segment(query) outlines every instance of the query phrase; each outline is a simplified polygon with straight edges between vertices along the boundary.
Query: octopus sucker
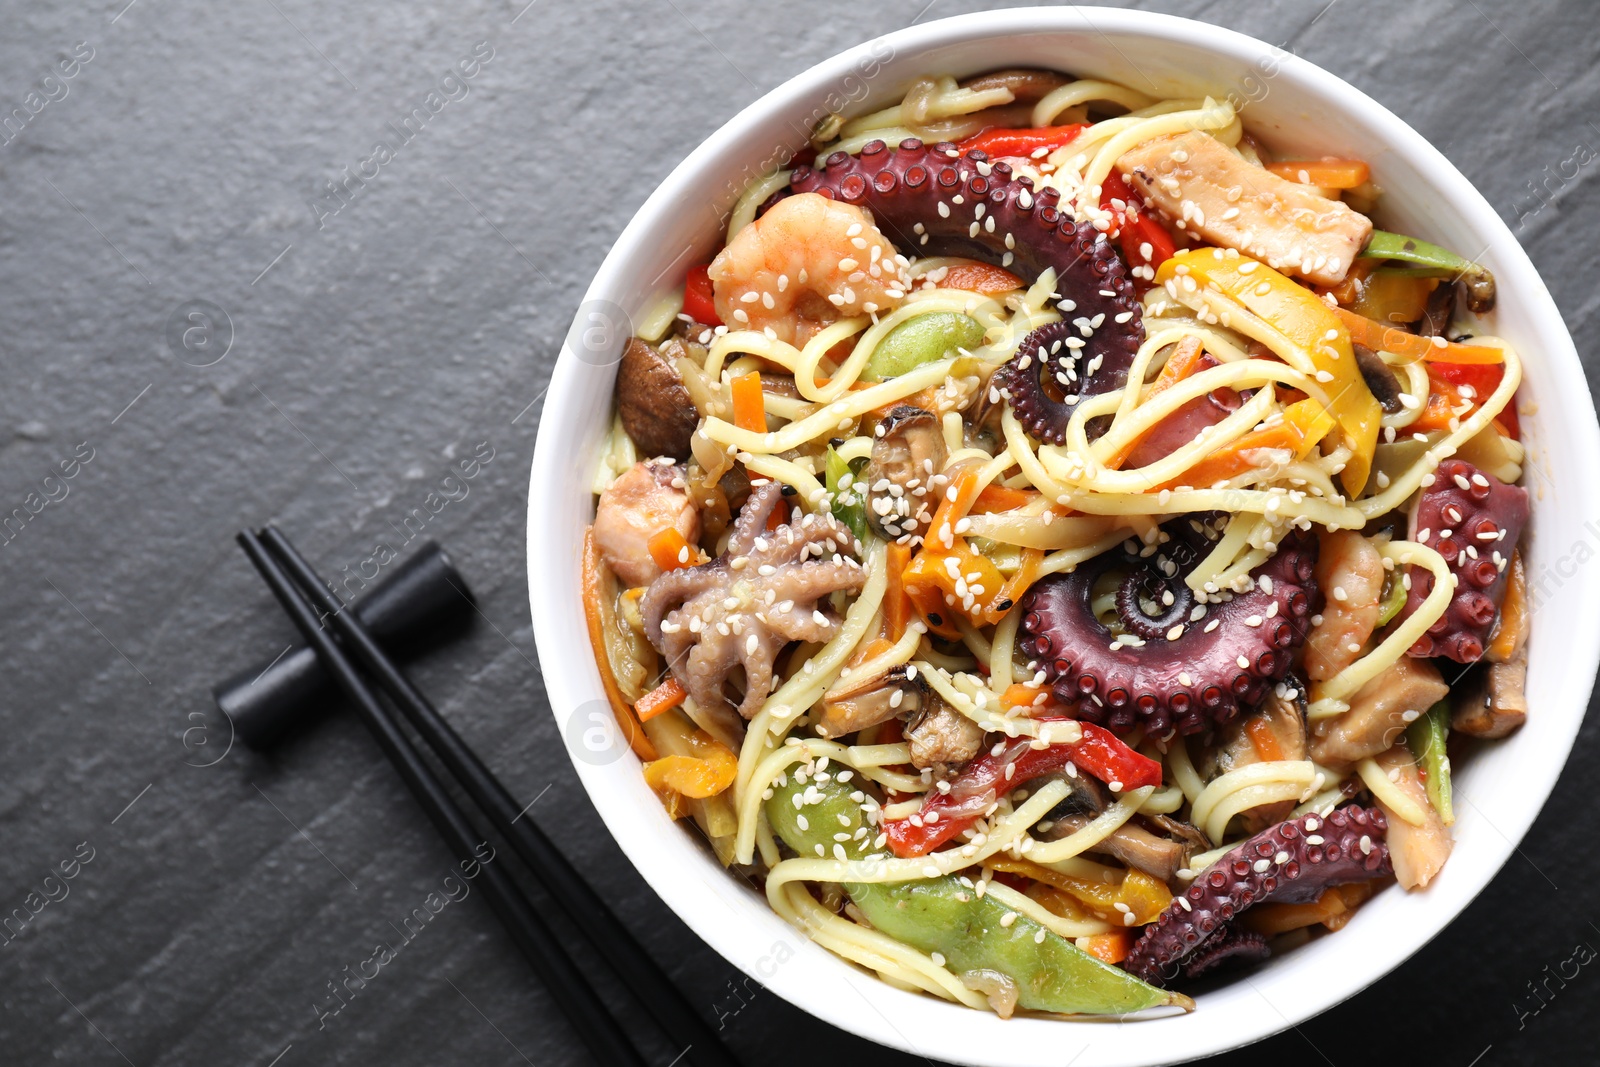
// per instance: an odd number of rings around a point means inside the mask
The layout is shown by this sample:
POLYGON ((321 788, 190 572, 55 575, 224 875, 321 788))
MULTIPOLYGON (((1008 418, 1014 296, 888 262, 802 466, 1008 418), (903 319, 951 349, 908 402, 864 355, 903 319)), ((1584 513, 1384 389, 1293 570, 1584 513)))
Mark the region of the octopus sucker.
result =
POLYGON ((1300 533, 1284 538, 1276 554, 1253 572, 1249 590, 1205 603, 1205 623, 1189 622, 1199 602, 1183 579, 1204 554, 1205 541, 1192 537, 1186 523, 1170 524, 1171 540, 1151 556, 1124 549, 1108 551, 1065 574, 1053 575, 1035 584, 1023 598, 1020 645, 1044 672, 1055 697, 1083 719, 1120 730, 1140 724, 1150 736, 1199 733, 1212 724, 1221 725, 1260 700, 1268 687, 1288 674, 1319 600, 1313 569, 1317 554, 1317 539, 1300 533), (1115 634, 1093 611, 1096 583, 1112 570, 1125 571, 1116 590, 1115 611, 1123 633, 1115 634), (1253 616, 1267 622, 1249 626, 1253 616))
MULTIPOLYGON (((1412 657, 1444 656, 1461 663, 1474 663, 1482 657, 1505 593, 1510 560, 1530 515, 1529 494, 1523 487, 1506 484, 1462 459, 1448 459, 1435 470, 1433 483, 1421 492, 1410 526, 1410 538, 1437 550, 1459 581, 1447 610, 1408 651, 1412 657)), ((1403 620, 1415 612, 1432 590, 1433 574, 1421 567, 1411 567, 1408 600, 1398 619, 1403 620)))
POLYGON ((1381 809, 1349 805, 1322 816, 1313 813, 1272 826, 1231 849, 1207 869, 1146 928, 1122 964, 1125 969, 1149 983, 1163 986, 1181 976, 1192 978, 1229 958, 1264 959, 1270 952, 1264 938, 1236 925, 1240 915, 1254 905, 1270 902, 1303 904, 1316 900, 1329 886, 1390 876, 1394 870, 1385 838, 1388 823, 1381 809))

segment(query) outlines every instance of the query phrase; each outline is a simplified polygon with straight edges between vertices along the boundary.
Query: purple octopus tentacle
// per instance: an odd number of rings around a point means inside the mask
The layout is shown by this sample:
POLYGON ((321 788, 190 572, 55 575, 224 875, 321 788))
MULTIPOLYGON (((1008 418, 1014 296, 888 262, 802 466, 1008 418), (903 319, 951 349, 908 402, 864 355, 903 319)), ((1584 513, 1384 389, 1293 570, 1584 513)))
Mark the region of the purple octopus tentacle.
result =
POLYGON ((1298 533, 1284 538, 1274 556, 1254 572, 1252 588, 1200 604, 1183 580, 1205 549, 1177 536, 1152 554, 1124 549, 1103 553, 1065 574, 1051 576, 1035 584, 1021 601, 1021 646, 1045 673, 1055 695, 1082 719, 1122 730, 1139 723, 1150 736, 1199 733, 1210 724, 1222 724, 1261 699, 1269 686, 1285 676, 1304 640, 1319 599, 1313 571, 1317 555, 1317 539, 1298 533), (1119 640, 1095 615, 1092 603, 1096 582, 1109 570, 1120 567, 1129 570, 1117 592, 1117 611, 1126 634, 1119 640))
POLYGON ((1230 850, 1169 905, 1153 923, 1148 924, 1122 964, 1125 970, 1156 986, 1172 981, 1190 960, 1202 971, 1225 957, 1238 915, 1253 905, 1266 902, 1303 903, 1316 899, 1328 886, 1388 876, 1393 869, 1384 836, 1387 826, 1382 810, 1351 805, 1333 811, 1325 818, 1311 814, 1273 826, 1230 850))
POLYGON ((1036 331, 1025 340, 997 383, 1010 396, 1029 431, 1044 440, 1061 443, 1070 411, 1063 397, 1121 389, 1144 336, 1141 307, 1125 267, 1105 234, 1061 209, 1058 190, 1035 190, 1028 177, 1015 177, 1009 164, 989 161, 982 151, 961 152, 953 143, 926 145, 913 137, 892 148, 881 141, 869 142, 856 157, 842 151, 831 154, 818 168, 803 166, 791 172, 791 189, 797 193, 815 193, 871 210, 880 229, 900 248, 919 255, 961 255, 995 263, 1033 282, 1047 269, 1055 269, 1057 302, 1064 321, 1036 331), (1038 356, 1047 347, 1052 359, 1038 356))
MULTIPOLYGON (((1432 484, 1422 491, 1410 528, 1411 539, 1436 549, 1458 579, 1455 594, 1445 613, 1408 649, 1412 657, 1444 656, 1462 663, 1474 663, 1482 656, 1505 593, 1509 561, 1530 515, 1528 491, 1501 481, 1461 459, 1447 459, 1434 471, 1432 484)), ((1424 567, 1411 566, 1409 596, 1397 622, 1413 614, 1433 589, 1433 574, 1424 567)))

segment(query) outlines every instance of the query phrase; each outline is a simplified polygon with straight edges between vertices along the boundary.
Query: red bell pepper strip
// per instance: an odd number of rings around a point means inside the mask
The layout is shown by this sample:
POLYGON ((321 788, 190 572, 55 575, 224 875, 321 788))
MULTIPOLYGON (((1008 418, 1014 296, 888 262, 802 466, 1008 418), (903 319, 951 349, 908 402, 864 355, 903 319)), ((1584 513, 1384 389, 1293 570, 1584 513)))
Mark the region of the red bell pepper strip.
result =
MULTIPOLYGON (((1056 743, 1042 749, 1034 749, 1030 738, 1018 738, 1006 744, 999 754, 986 753, 970 762, 953 783, 948 793, 930 792, 917 815, 883 823, 890 849, 901 858, 926 855, 970 827, 996 801, 1022 782, 1062 769, 1067 762, 1107 783, 1117 783, 1121 792, 1162 783, 1162 764, 1134 751, 1108 730, 1089 723, 1079 723, 1083 735, 1077 743, 1056 743)), ((1038 723, 1066 720, 1039 718, 1038 723)))
POLYGON ((1101 207, 1115 214, 1122 249, 1130 267, 1147 266, 1154 269, 1173 256, 1176 250, 1175 242, 1167 231, 1116 171, 1112 171, 1102 182, 1101 207), (1118 209, 1114 201, 1135 207, 1133 211, 1118 209), (1149 245, 1149 255, 1145 254, 1144 245, 1149 245))
MULTIPOLYGON (((1431 387, 1426 407, 1409 429, 1424 431, 1447 429, 1449 421, 1465 399, 1476 406, 1491 395, 1503 379, 1505 367, 1504 363, 1486 364, 1464 364, 1430 361, 1426 365, 1431 387), (1469 398, 1461 392, 1463 386, 1471 388, 1472 394, 1469 398)), ((1514 397, 1495 417, 1494 421, 1509 438, 1520 441, 1520 426, 1514 397)))
POLYGON ((715 309, 713 289, 708 272, 708 265, 702 264, 690 268, 686 275, 684 289, 683 311, 696 321, 709 326, 719 326, 723 324, 715 309))
POLYGON ((1016 129, 1006 128, 990 128, 959 142, 957 148, 963 152, 976 150, 985 152, 991 159, 1011 157, 1031 158, 1034 151, 1041 149, 1053 150, 1071 143, 1088 124, 1070 124, 1061 126, 1016 129))

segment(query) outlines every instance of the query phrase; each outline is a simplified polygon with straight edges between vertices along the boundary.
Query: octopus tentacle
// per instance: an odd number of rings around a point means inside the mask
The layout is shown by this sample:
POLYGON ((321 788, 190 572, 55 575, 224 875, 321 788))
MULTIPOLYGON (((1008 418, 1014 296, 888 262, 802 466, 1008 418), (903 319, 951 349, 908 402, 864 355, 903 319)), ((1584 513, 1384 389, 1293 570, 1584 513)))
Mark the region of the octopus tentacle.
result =
MULTIPOLYGON (((1412 657, 1444 656, 1462 663, 1475 663, 1482 655, 1506 591, 1509 561, 1530 515, 1528 490, 1507 484, 1461 459, 1448 459, 1435 470, 1432 484, 1422 492, 1409 529, 1411 538, 1438 551, 1457 578, 1456 591, 1445 613, 1408 649, 1412 657)), ((1410 617, 1432 590, 1433 574, 1425 568, 1412 566, 1408 599, 1399 619, 1410 617)))
POLYGON ((1315 900, 1328 886, 1388 876, 1394 870, 1384 836, 1388 824, 1381 810, 1352 805, 1332 811, 1325 819, 1313 813, 1275 825, 1235 847, 1204 872, 1147 927, 1122 963, 1125 969, 1149 983, 1163 985, 1183 973, 1190 978, 1231 956, 1263 957, 1266 946, 1247 936, 1235 924, 1240 914, 1253 905, 1266 902, 1303 903, 1315 900))
POLYGON ((798 193, 812 192, 870 209, 880 229, 900 247, 922 255, 962 255, 998 264, 1033 282, 1049 268, 1055 271, 1056 293, 1064 321, 1029 334, 998 384, 1011 395, 1025 426, 1042 439, 1060 444, 1066 430, 1067 404, 1049 393, 1084 394, 1121 388, 1144 336, 1140 305, 1125 267, 1103 232, 1062 210, 1057 189, 1034 189, 1030 178, 1015 176, 1009 164, 990 161, 982 151, 965 152, 947 142, 929 146, 912 137, 894 148, 873 140, 856 157, 842 151, 831 154, 818 169, 802 165, 791 173, 791 188, 798 193), (1040 378, 1056 366, 1048 387, 1040 378))
POLYGON ((1313 572, 1317 551, 1316 539, 1298 533, 1284 538, 1274 556, 1254 571, 1249 591, 1212 597, 1202 604, 1183 580, 1204 552, 1179 532, 1152 553, 1124 548, 1103 553, 1065 574, 1053 575, 1035 584, 1022 600, 1021 644, 1050 682, 1054 695, 1083 719, 1121 730, 1140 723, 1151 736, 1198 733, 1211 724, 1223 724, 1260 699, 1270 685, 1287 674, 1319 603, 1313 572), (1097 581, 1113 567, 1128 570, 1117 591, 1116 610, 1125 634, 1118 638, 1094 613, 1092 602, 1097 581))

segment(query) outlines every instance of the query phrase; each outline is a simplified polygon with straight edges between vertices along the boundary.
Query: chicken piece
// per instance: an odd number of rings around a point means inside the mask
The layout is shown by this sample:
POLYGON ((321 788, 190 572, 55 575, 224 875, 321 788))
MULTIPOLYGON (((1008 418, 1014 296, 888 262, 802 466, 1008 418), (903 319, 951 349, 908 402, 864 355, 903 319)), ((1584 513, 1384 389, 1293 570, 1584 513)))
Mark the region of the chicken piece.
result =
POLYGON ((1304 656, 1306 676, 1313 681, 1328 681, 1356 662, 1378 624, 1385 578, 1384 561, 1374 542, 1355 530, 1325 531, 1320 536, 1320 550, 1315 571, 1317 584, 1328 596, 1319 617, 1306 637, 1304 656))
POLYGON ((1386 839, 1397 880, 1407 890, 1426 886, 1443 866, 1451 851, 1453 843, 1449 830, 1430 803, 1411 754, 1404 745, 1396 745, 1375 758, 1376 762, 1402 792, 1425 811, 1424 823, 1419 826, 1407 822, 1378 799, 1378 803, 1387 818, 1386 839))
POLYGON ((1309 755, 1317 763, 1335 770, 1345 770, 1360 760, 1384 751, 1399 739, 1411 722, 1447 695, 1449 690, 1439 671, 1430 661, 1403 656, 1394 665, 1376 676, 1351 697, 1349 710, 1334 718, 1323 720, 1314 727, 1309 755))
POLYGON ((1467 735, 1485 739, 1501 739, 1521 726, 1526 719, 1527 709, 1525 690, 1527 667, 1527 651, 1523 647, 1512 661, 1488 663, 1478 668, 1472 682, 1462 687, 1451 717, 1451 729, 1467 735))
POLYGON ((1116 164, 1145 201, 1175 219, 1178 227, 1213 244, 1237 250, 1277 269, 1322 285, 1338 285, 1372 233, 1372 222, 1340 201, 1327 199, 1307 186, 1291 182, 1251 164, 1206 133, 1190 132, 1150 140, 1124 153, 1116 164))
MULTIPOLYGON (((666 355, 638 338, 632 338, 625 349, 618 371, 616 390, 619 416, 625 430, 642 454, 652 457, 668 456, 681 460, 689 458, 690 439, 699 422, 699 414, 677 369, 666 355)), ((683 349, 681 342, 668 343, 675 349, 683 349)))
POLYGON ((904 731, 910 750, 911 764, 919 770, 932 769, 937 777, 944 777, 956 766, 967 762, 977 755, 983 745, 984 733, 982 728, 930 692, 918 711, 912 715, 904 731))
POLYGON ((693 546, 701 533, 698 515, 687 494, 683 469, 676 465, 641 461, 622 475, 601 494, 593 527, 594 540, 603 558, 618 579, 630 587, 648 585, 662 573, 649 552, 648 543, 653 536, 672 526, 693 546))

